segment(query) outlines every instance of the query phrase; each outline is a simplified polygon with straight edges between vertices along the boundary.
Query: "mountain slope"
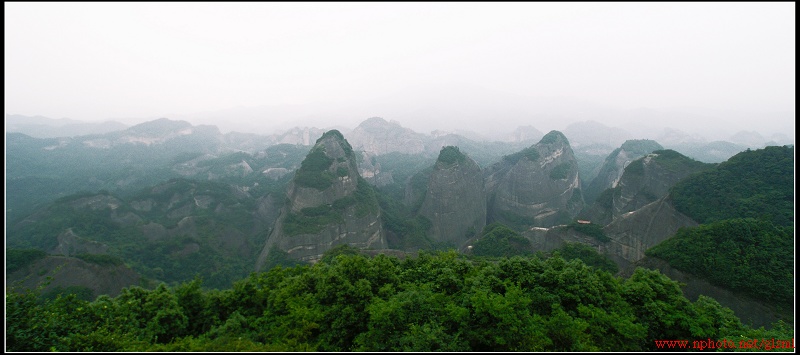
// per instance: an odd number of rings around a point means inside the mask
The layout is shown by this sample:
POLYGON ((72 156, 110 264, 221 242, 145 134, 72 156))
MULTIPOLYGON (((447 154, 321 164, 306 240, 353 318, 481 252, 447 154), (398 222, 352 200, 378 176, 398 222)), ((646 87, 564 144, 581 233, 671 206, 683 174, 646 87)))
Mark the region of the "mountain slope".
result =
POLYGON ((793 148, 788 146, 772 146, 761 149, 744 151, 719 164, 716 168, 686 179, 675 185, 670 192, 676 209, 702 223, 708 223, 733 218, 760 218, 768 220, 779 226, 791 226, 794 222, 794 155, 793 148))
POLYGON ((566 223, 577 214, 584 205, 576 160, 566 137, 558 131, 551 131, 536 144, 519 152, 504 157, 503 161, 487 169, 485 181, 487 189, 489 222, 498 222, 511 226, 515 229, 523 229, 527 226, 549 226, 566 223))
MULTIPOLYGON (((105 255, 118 258, 147 279, 168 282, 186 281, 199 274, 211 287, 223 287, 251 272, 258 250, 259 237, 272 227, 282 200, 258 190, 248 191, 242 187, 218 182, 200 182, 183 179, 174 179, 124 198, 106 192, 78 194, 65 197, 10 225, 7 230, 7 245, 11 248, 28 249, 33 248, 55 255, 105 255)), ((63 274, 67 279, 73 275, 63 274)))
POLYGON ((610 188, 603 192, 593 205, 581 212, 581 218, 591 220, 594 224, 605 225, 626 213, 634 211, 667 195, 670 188, 687 176, 712 168, 712 164, 700 163, 672 150, 657 150, 629 163, 624 169, 622 175, 613 188, 610 188))
POLYGON ((449 244, 456 248, 461 246, 466 240, 483 229, 486 221, 486 200, 481 169, 472 159, 459 151, 458 147, 449 146, 442 148, 427 185, 427 191, 419 213, 432 222, 432 233, 434 241, 449 244))
POLYGON ((613 151, 605 160, 596 177, 592 179, 590 184, 584 190, 584 197, 587 203, 592 203, 606 189, 615 187, 617 183, 622 176, 624 169, 629 163, 655 150, 660 150, 664 148, 656 142, 651 140, 627 140, 618 148, 613 151))
POLYGON ((324 252, 337 245, 346 244, 359 248, 382 249, 386 247, 386 240, 382 229, 378 204, 371 186, 359 175, 355 155, 351 146, 337 130, 327 132, 320 137, 297 171, 286 192, 287 200, 274 227, 267 237, 259 257, 256 262, 256 270, 260 270, 265 264, 270 253, 284 251, 291 259, 314 262, 318 261, 324 252))

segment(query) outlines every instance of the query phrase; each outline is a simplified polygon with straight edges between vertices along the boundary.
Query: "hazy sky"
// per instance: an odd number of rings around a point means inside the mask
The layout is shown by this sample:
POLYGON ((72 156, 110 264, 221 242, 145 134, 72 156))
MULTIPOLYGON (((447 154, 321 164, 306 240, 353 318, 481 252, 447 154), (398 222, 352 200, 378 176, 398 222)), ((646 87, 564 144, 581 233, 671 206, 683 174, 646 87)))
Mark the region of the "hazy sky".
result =
MULTIPOLYGON (((513 96, 517 102, 557 100, 582 102, 617 110, 656 109, 735 112, 726 118, 747 129, 794 127, 795 87, 795 3, 789 3, 268 3, 11 3, 5 3, 5 113, 91 120, 170 117, 222 117, 221 125, 240 119, 266 125, 305 115, 322 117, 319 108, 329 107, 350 123, 374 116, 396 119, 408 127, 423 126, 424 114, 415 122, 415 112, 438 109, 445 118, 452 107, 436 107, 438 97, 455 88, 513 96), (249 110, 278 105, 285 117, 236 117, 228 109, 249 110)), ((536 108, 520 108, 520 115, 537 115, 536 108)), ((476 112, 492 112, 490 99, 476 112)), ((457 103, 465 97, 457 95, 446 100, 457 103)), ((559 115, 552 107, 545 115, 559 115)), ((496 126, 502 118, 491 118, 496 126)))

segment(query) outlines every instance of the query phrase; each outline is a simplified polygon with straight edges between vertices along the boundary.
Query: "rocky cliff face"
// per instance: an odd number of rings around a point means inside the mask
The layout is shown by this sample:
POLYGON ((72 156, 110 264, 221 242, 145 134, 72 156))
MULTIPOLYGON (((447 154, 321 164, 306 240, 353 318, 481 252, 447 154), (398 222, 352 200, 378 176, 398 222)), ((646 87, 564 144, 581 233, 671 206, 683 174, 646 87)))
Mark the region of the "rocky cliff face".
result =
POLYGON ((419 213, 432 222, 431 236, 435 241, 450 244, 455 247, 459 247, 469 238, 483 229, 486 219, 486 200, 481 169, 472 159, 460 152, 458 148, 453 146, 449 146, 442 149, 428 181, 427 191, 419 213))
POLYGON ((380 212, 374 192, 364 179, 359 175, 355 156, 351 146, 338 131, 332 130, 325 133, 316 143, 297 171, 287 190, 287 200, 273 229, 269 234, 256 264, 256 269, 260 271, 273 247, 286 252, 293 259, 312 262, 318 261, 324 252, 337 245, 348 244, 357 248, 386 249, 386 241, 380 220, 380 212))
POLYGON ((623 143, 621 147, 614 150, 605 160, 598 174, 585 189, 584 196, 587 203, 591 203, 605 190, 616 186, 623 174, 625 167, 633 161, 656 150, 660 150, 664 148, 653 140, 628 140, 623 143))
POLYGON ((591 207, 582 216, 596 224, 605 225, 624 214, 638 209, 667 195, 671 187, 684 178, 697 172, 710 168, 711 165, 695 161, 677 152, 670 150, 657 150, 627 164, 621 177, 614 187, 603 192, 591 207))
POLYGON ((392 171, 384 171, 380 163, 375 155, 364 151, 362 151, 355 154, 359 154, 358 170, 360 175, 372 185, 379 187, 391 184, 394 182, 392 171))
POLYGON ((379 155, 393 152, 397 152, 409 154, 417 154, 422 153, 425 149, 425 135, 417 133, 410 129, 404 128, 395 122, 388 122, 382 118, 376 117, 365 120, 348 135, 348 139, 356 150, 362 150, 375 155, 379 155))
POLYGON ((599 225, 591 224, 582 226, 592 228, 578 228, 582 225, 575 223, 547 228, 535 227, 525 230, 520 234, 530 240, 532 251, 549 251, 559 248, 567 242, 579 242, 594 247, 600 253, 608 256, 624 270, 645 257, 645 251, 650 248, 673 236, 679 228, 698 226, 695 221, 675 210, 667 197, 663 197, 635 211, 627 213, 601 229, 599 225))
POLYGON ((679 228, 698 226, 697 222, 675 210, 666 196, 635 211, 624 214, 602 229, 610 239, 604 250, 623 268, 643 258, 646 250, 673 236, 679 228))
POLYGON ((565 223, 575 216, 582 208, 584 204, 580 189, 577 161, 566 137, 558 131, 551 131, 536 144, 517 153, 504 157, 503 161, 494 165, 487 170, 485 182, 488 200, 488 213, 490 222, 499 222, 519 229, 523 226, 534 226, 545 227, 565 223))

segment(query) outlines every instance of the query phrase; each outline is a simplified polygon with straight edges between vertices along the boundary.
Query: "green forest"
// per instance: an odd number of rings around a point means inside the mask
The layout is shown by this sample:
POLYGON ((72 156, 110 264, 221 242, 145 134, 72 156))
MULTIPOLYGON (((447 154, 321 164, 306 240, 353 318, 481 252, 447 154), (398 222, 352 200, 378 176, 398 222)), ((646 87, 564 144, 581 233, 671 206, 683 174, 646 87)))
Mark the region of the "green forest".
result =
POLYGON ((727 219, 748 217, 768 220, 777 225, 784 226, 792 226, 794 219, 794 155, 793 148, 788 146, 770 146, 762 149, 744 151, 719 164, 716 168, 688 177, 675 185, 670 192, 671 199, 678 210, 700 223, 708 223, 727 219))
POLYGON ((771 146, 763 149, 743 151, 711 169, 692 175, 676 184, 670 191, 670 196, 676 209, 702 224, 693 228, 682 228, 671 238, 648 250, 645 254, 666 260, 676 268, 704 278, 716 285, 788 308, 794 298, 794 155, 792 146, 771 146))
POLYGON ((674 267, 705 278, 715 284, 733 290, 743 291, 758 299, 767 300, 790 306, 794 296, 794 266, 793 227, 778 227, 767 221, 752 219, 731 219, 690 228, 680 229, 675 236, 648 250, 645 255, 658 257, 668 261, 674 267))
POLYGON ((653 339, 729 339, 735 342, 765 337, 792 338, 794 333, 786 324, 776 323, 771 330, 750 328, 713 299, 702 296, 693 303, 682 295, 679 284, 656 271, 639 269, 628 279, 615 277, 607 271, 585 265, 579 258, 568 261, 560 257, 519 256, 489 259, 461 255, 455 252, 424 253, 403 259, 381 255, 370 258, 355 253, 347 247, 333 249, 318 264, 273 268, 236 282, 230 289, 205 289, 200 278, 171 287, 162 284, 154 289, 126 288, 118 297, 101 296, 89 303, 73 294, 47 300, 34 291, 6 293, 7 351, 639 351, 656 349, 653 339))

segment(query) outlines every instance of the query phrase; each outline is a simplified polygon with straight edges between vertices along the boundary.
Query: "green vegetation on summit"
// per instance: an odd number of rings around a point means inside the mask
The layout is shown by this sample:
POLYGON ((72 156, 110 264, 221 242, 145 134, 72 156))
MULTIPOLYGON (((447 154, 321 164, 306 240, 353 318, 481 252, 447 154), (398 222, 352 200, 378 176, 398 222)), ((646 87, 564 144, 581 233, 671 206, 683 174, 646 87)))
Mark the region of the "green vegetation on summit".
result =
POLYGON ((680 153, 670 149, 666 149, 664 150, 656 150, 651 153, 655 155, 654 160, 663 168, 672 171, 698 171, 707 169, 712 165, 701 162, 688 157, 680 153))
POLYGON ((467 158, 464 154, 460 152, 459 148, 455 146, 446 146, 441 149, 437 161, 445 166, 452 166, 456 164, 463 163, 467 158))
POLYGON ((315 146, 310 152, 303 161, 300 168, 296 172, 294 181, 297 185, 307 187, 323 190, 331 186, 335 178, 334 174, 328 171, 334 160, 328 157, 325 153, 324 146, 315 146))
POLYGON ((734 218, 748 218, 766 219, 779 226, 792 226, 794 218, 794 156, 792 147, 771 146, 763 149, 742 152, 721 163, 715 168, 687 178, 675 185, 669 193, 676 209, 700 223, 707 223, 734 218))

